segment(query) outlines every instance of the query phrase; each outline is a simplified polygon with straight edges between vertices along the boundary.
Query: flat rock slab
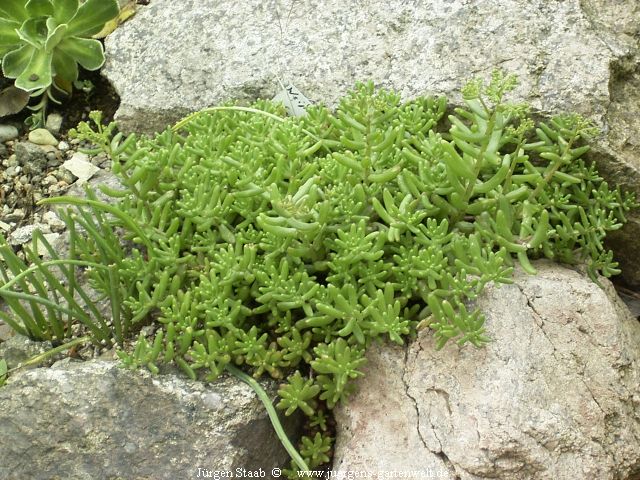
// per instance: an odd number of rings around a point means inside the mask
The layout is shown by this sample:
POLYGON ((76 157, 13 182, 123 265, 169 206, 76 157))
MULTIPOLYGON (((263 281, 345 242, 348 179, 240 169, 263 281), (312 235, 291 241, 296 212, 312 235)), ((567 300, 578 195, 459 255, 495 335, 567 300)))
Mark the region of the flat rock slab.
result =
MULTIPOLYGON (((288 456, 280 444, 264 408, 251 388, 232 378, 223 378, 210 385, 191 381, 172 375, 154 376, 144 371, 130 371, 119 368, 115 362, 89 361, 84 363, 59 362, 51 368, 41 368, 14 375, 0 392, 0 478, 8 480, 81 479, 175 479, 198 478, 198 469, 213 471, 233 471, 237 468, 266 473, 264 478, 272 478, 271 469, 288 465, 288 456)), ((294 419, 288 426, 297 429, 294 419)), ((271 391, 275 393, 275 385, 269 384, 271 391)))
MULTIPOLYGON (((162 130, 190 112, 232 100, 253 101, 259 98, 272 98, 290 81, 309 99, 332 106, 358 81, 373 80, 377 86, 398 90, 406 98, 427 94, 446 94, 453 103, 460 103, 459 89, 470 77, 488 77, 493 69, 500 68, 518 75, 521 83, 511 100, 526 100, 543 116, 576 111, 593 119, 603 132, 593 156, 606 179, 640 193, 640 3, 636 0, 504 0, 498 3, 481 0, 329 0, 321 2, 288 0, 234 2, 230 0, 154 0, 106 39, 107 61, 103 71, 122 98, 116 117, 122 130, 149 133, 162 130)), ((640 216, 614 239, 627 283, 640 287, 640 246, 633 239, 640 237, 640 216)))
POLYGON ((632 480, 640 473, 640 323, 630 315, 606 280, 606 292, 578 273, 553 264, 538 263, 539 275, 516 274, 515 284, 489 288, 478 302, 487 318, 486 327, 493 341, 482 349, 451 344, 436 352, 432 334, 424 330, 408 348, 377 346, 367 353, 368 363, 356 394, 337 413, 338 429, 334 469, 341 471, 370 471, 375 479, 391 478, 384 472, 405 472, 405 478, 536 480, 581 479, 632 480))

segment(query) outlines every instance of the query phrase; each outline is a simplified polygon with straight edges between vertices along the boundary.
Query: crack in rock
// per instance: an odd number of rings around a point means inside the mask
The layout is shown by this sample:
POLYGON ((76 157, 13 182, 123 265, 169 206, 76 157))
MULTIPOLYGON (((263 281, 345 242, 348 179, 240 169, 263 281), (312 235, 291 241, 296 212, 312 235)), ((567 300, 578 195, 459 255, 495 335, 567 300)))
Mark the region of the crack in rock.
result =
MULTIPOLYGON (((439 444, 440 452, 433 451, 428 445, 421 431, 421 418, 417 400, 409 391, 409 385, 406 379, 409 354, 410 347, 406 345, 405 350, 403 369, 401 377, 404 387, 406 396, 411 400, 416 414, 416 427, 418 435, 425 449, 440 458, 451 476, 455 480, 460 480, 460 476, 456 473, 456 467, 443 450, 442 443, 438 436, 437 431, 430 419, 431 428, 435 438, 439 444)), ((448 393, 440 389, 430 389, 436 392, 440 396, 444 396, 448 412, 451 414, 451 409, 449 403, 449 397, 448 393)), ((419 349, 416 355, 416 358, 422 349, 422 345, 418 343, 419 349)))
POLYGON ((418 435, 423 445, 427 450, 431 451, 422 435, 420 428, 420 414, 416 398, 412 396, 409 390, 409 386, 406 380, 407 367, 408 363, 408 359, 410 347, 406 345, 405 350, 404 362, 402 376, 401 376, 405 391, 406 396, 411 399, 417 418, 417 422, 416 426, 418 435))
MULTIPOLYGON (((557 349, 552 339, 547 334, 544 328, 545 323, 544 316, 539 312, 537 310, 531 298, 527 294, 522 286, 516 284, 518 288, 524 297, 527 303, 527 306, 531 309, 533 314, 540 320, 539 329, 549 344, 554 349, 552 354, 560 366, 564 361, 556 356, 557 349)), ((576 376, 584 386, 588 392, 593 402, 604 416, 608 415, 601 406, 587 382, 582 377, 585 367, 579 359, 573 355, 575 366, 578 367, 579 375, 576 376)))

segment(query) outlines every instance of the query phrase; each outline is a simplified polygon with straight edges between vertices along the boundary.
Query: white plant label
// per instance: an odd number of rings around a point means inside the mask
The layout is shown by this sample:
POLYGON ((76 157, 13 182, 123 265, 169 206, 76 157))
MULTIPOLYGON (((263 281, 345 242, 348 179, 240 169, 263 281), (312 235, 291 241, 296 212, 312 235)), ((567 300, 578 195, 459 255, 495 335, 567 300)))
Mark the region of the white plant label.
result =
POLYGON ((278 101, 283 103, 289 114, 289 115, 298 117, 306 115, 306 108, 313 103, 308 99, 291 83, 287 83, 284 89, 277 93, 273 99, 273 101, 278 101))

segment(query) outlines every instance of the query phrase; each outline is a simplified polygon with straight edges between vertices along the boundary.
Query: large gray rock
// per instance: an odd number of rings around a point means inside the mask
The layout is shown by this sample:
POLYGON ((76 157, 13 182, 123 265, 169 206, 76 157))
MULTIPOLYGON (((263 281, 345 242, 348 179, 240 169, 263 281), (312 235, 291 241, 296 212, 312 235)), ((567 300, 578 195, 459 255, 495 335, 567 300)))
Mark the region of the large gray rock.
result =
MULTIPOLYGON (((63 478, 76 480, 118 478, 130 480, 153 479, 198 478, 198 469, 213 471, 234 471, 240 467, 256 473, 261 468, 267 478, 272 478, 271 469, 288 464, 288 457, 278 440, 264 408, 251 388, 232 378, 223 378, 210 385, 189 381, 173 375, 155 376, 143 371, 132 372, 117 367, 115 362, 90 361, 82 363, 59 362, 51 368, 41 368, 13 375, 0 390, 0 478, 10 480, 63 478)), ((290 419, 289 427, 296 429, 295 420, 290 419)), ((276 387, 271 383, 269 391, 274 392, 276 387)))
POLYGON ((578 273, 553 264, 538 263, 539 275, 516 274, 516 284, 489 288, 478 301, 487 318, 486 327, 493 341, 483 349, 448 344, 442 351, 435 351, 432 334, 424 330, 409 347, 376 346, 367 353, 368 363, 356 394, 336 412, 338 428, 334 469, 341 471, 369 470, 379 479, 384 471, 422 471, 411 478, 538 480, 594 479, 603 480, 632 480, 640 476, 640 323, 629 314, 606 281, 604 291, 578 273))
MULTIPOLYGON (((124 131, 151 132, 161 130, 188 113, 232 99, 252 101, 259 97, 272 98, 280 89, 279 80, 292 82, 310 99, 332 105, 359 80, 372 79, 377 85, 398 90, 407 98, 427 93, 445 94, 458 103, 460 86, 472 76, 487 76, 497 66, 519 75, 521 83, 512 100, 527 100, 543 117, 566 111, 577 111, 593 119, 602 130, 594 156, 606 179, 640 193, 640 3, 635 0, 505 0, 497 3, 480 0, 417 1, 395 0, 262 1, 200 0, 155 0, 106 39, 107 61, 103 71, 122 98, 116 118, 124 131)), ((616 244, 628 283, 640 286, 640 248, 634 240, 640 236, 640 220, 618 235, 616 244)))
MULTIPOLYGON (((0 358, 6 361, 8 369, 16 368, 22 363, 47 351, 53 348, 51 342, 34 342, 24 336, 16 334, 11 329, 11 334, 7 335, 7 338, 0 343, 0 358)), ((3 312, 9 309, 0 303, 0 308, 3 312)), ((3 323, 1 328, 10 328, 3 323)), ((32 365, 24 368, 34 368, 32 365)))
MULTIPOLYGON (((508 0, 496 4, 478 0, 408 2, 404 0, 326 1, 320 5, 315 2, 187 0, 179 2, 156 0, 108 38, 105 73, 122 98, 117 117, 123 128, 146 131, 161 129, 185 113, 235 98, 272 97, 279 88, 277 78, 292 81, 311 99, 332 105, 358 80, 372 79, 376 84, 394 88, 409 97, 429 92, 458 96, 459 87, 471 76, 487 74, 497 65, 519 74, 522 82, 518 95, 525 95, 541 111, 577 110, 604 122, 610 100, 611 64, 638 48, 631 31, 625 36, 616 25, 595 26, 593 22, 611 9, 604 0, 587 2, 592 8, 583 8, 580 1, 508 0)), ((629 30, 640 17, 635 1, 629 0, 626 15, 629 30)))

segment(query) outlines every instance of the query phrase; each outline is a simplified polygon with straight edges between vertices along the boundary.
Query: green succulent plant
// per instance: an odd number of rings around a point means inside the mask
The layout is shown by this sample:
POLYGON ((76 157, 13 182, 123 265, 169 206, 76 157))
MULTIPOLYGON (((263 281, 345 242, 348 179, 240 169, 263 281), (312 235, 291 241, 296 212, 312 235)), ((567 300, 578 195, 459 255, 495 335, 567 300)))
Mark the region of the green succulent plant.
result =
POLYGON ((2 70, 5 77, 15 80, 15 86, 35 96, 45 94, 38 111, 44 110, 47 98, 56 101, 53 88, 70 94, 79 74, 79 65, 88 70, 97 70, 104 64, 105 58, 102 43, 90 37, 99 32, 109 20, 118 15, 119 7, 116 0, 87 0, 83 2, 76 0, 3 0, 0 4, 0 58, 2 58, 2 70))
MULTIPOLYGON (((432 329, 437 349, 452 341, 480 346, 489 341, 484 330, 484 316, 473 303, 488 282, 510 283, 515 263, 534 275, 530 259, 543 257, 585 265, 593 280, 619 272, 603 241, 607 232, 621 228, 626 212, 637 205, 633 197, 608 186, 585 156, 593 127, 579 115, 563 115, 535 124, 526 105, 507 103, 503 98, 515 85, 515 78, 496 71, 489 82, 473 81, 463 90, 464 105, 445 117, 447 106, 445 98, 422 97, 403 103, 395 92, 375 89, 372 83, 361 84, 341 101, 336 113, 320 106, 309 107, 306 117, 286 118, 283 106, 261 100, 252 107, 220 106, 190 116, 153 138, 113 135, 115 126, 102 127, 98 113, 90 115, 96 127, 83 123, 76 134, 106 151, 113 160, 112 169, 122 182, 122 189, 102 188, 118 205, 67 197, 46 200, 41 203, 73 205, 63 218, 82 226, 88 237, 76 239, 74 260, 90 267, 86 272, 96 290, 113 299, 114 323, 93 330, 119 339, 137 332, 143 322, 153 322, 158 330, 152 342, 141 335, 134 350, 119 353, 124 365, 158 371, 162 362, 173 362, 192 378, 212 380, 224 371, 239 372, 236 366, 245 366, 256 378, 265 373, 283 381, 277 406, 288 415, 301 410, 313 423, 295 465, 324 463, 332 445, 322 413, 347 398, 365 363, 365 350, 372 342, 386 339, 401 344, 419 328, 432 329)), ((15 317, 11 322, 34 336, 46 330, 40 309, 38 321, 30 321, 19 300, 37 303, 36 295, 17 295, 13 288, 29 289, 29 283, 49 279, 42 273, 17 280, 0 279, 0 295, 12 301, 15 317)), ((27 266, 15 264, 10 272, 17 276, 27 266)))

